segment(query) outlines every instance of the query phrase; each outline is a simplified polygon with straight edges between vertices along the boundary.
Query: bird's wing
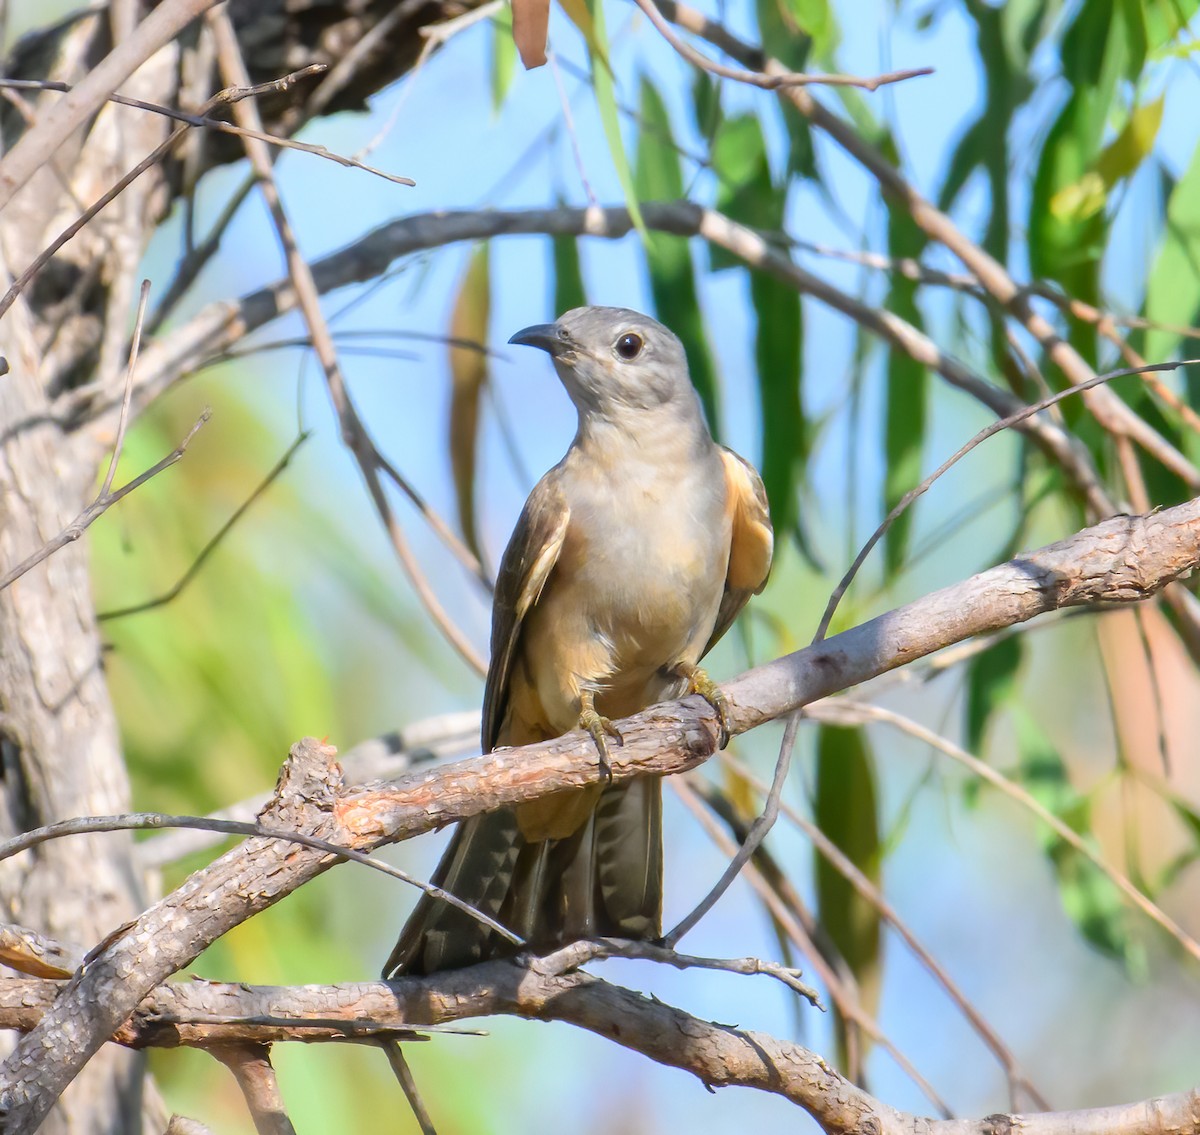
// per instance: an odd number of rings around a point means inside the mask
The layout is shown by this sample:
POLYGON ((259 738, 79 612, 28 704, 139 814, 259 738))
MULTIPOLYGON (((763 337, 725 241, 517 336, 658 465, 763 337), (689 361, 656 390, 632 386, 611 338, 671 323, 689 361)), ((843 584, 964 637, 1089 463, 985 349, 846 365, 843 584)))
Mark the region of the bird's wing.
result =
POLYGON ((751 595, 761 592, 767 582, 773 554, 773 534, 765 489, 759 473, 746 461, 730 449, 719 447, 724 466, 726 485, 726 508, 731 517, 731 543, 728 569, 722 598, 713 632, 704 650, 705 655, 727 631, 751 595))
POLYGON ((560 473, 557 465, 541 479, 529 496, 501 560, 494 595, 490 664, 485 685, 482 725, 483 752, 489 752, 494 748, 507 705, 510 677, 524 617, 537 601, 561 551, 571 513, 559 485, 560 473))

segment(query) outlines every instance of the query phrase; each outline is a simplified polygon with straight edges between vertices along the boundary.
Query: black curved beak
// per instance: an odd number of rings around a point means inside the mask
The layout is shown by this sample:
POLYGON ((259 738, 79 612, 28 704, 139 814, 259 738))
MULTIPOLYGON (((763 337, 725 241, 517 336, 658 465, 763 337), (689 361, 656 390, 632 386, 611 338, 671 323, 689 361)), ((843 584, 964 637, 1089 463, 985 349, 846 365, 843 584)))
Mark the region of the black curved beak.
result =
POLYGON ((562 351, 567 345, 565 338, 559 335, 559 329, 557 323, 534 325, 520 330, 509 339, 509 343, 515 345, 525 345, 544 350, 553 356, 562 351))

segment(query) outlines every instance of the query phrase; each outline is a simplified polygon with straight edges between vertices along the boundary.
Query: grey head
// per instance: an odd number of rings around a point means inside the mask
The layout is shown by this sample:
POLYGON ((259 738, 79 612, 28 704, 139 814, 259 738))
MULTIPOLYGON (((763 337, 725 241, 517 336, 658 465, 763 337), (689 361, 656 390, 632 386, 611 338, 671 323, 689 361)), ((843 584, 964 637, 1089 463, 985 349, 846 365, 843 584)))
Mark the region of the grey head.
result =
POLYGON ((690 381, 685 351, 678 337, 655 319, 626 308, 590 306, 569 310, 554 323, 531 326, 512 336, 509 343, 533 346, 546 351, 553 360, 556 371, 583 418, 596 413, 606 418, 626 417, 630 413, 670 406, 689 416, 699 412, 697 397, 690 381))

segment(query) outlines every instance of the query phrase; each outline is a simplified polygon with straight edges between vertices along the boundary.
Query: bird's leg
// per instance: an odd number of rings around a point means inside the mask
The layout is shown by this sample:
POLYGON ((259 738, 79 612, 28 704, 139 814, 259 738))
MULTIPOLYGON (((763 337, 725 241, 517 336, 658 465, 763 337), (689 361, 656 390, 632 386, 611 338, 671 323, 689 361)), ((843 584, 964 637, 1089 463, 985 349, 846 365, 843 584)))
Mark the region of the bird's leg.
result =
POLYGON ((732 710, 728 699, 720 688, 700 666, 682 662, 673 667, 673 672, 688 680, 689 692, 697 694, 704 698, 717 713, 720 729, 717 748, 724 750, 730 738, 732 723, 732 710))
POLYGON ((611 721, 597 712, 594 705, 594 690, 583 689, 580 696, 579 727, 590 734, 598 751, 601 779, 611 784, 612 776, 607 737, 614 737, 619 745, 624 743, 621 733, 611 721))

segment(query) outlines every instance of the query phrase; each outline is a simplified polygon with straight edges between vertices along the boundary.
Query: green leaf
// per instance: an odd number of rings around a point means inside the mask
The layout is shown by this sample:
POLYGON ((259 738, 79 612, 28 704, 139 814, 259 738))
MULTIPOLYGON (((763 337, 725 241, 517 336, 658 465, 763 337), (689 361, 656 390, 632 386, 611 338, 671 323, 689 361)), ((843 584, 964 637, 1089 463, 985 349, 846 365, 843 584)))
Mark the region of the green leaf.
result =
MULTIPOLYGON (((881 853, 874 762, 863 730, 821 726, 818 735, 814 819, 820 829, 872 882, 880 881, 881 853)), ((814 862, 817 907, 820 923, 858 979, 864 1007, 873 1014, 878 1004, 881 974, 881 928, 879 912, 822 856, 816 856, 814 862)))
POLYGON ((552 238, 552 250, 554 283, 553 310, 556 316, 577 307, 586 306, 587 300, 582 274, 577 238, 569 235, 561 235, 552 238))
MULTIPOLYGON (((1130 59, 1138 53, 1137 43, 1128 39, 1129 28, 1120 8, 1108 0, 1084 0, 1063 37, 1061 53, 1063 73, 1073 91, 1049 130, 1039 158, 1030 204, 1028 228, 1030 264, 1035 275, 1059 281, 1071 295, 1090 303, 1099 301, 1099 263, 1107 243, 1108 225, 1102 209, 1089 212, 1095 202, 1096 182, 1080 185, 1089 172, 1094 172, 1110 110, 1130 59), (1055 198, 1065 190, 1071 190, 1065 198, 1055 198)), ((1093 361, 1096 355, 1094 330, 1072 327, 1073 344, 1093 361)))
POLYGON ((1111 192, 1119 183, 1133 174, 1153 149, 1162 118, 1164 97, 1135 108, 1119 134, 1101 151, 1094 164, 1079 180, 1058 190, 1050 200, 1049 207, 1058 220, 1067 223, 1083 221, 1103 209, 1111 192))
POLYGON ((1175 51, 1190 53, 1200 46, 1196 40, 1190 37, 1173 49, 1167 47, 1175 37, 1188 26, 1200 6, 1200 0, 1158 0, 1145 6, 1143 13, 1146 29, 1148 51, 1154 54, 1154 58, 1165 57, 1175 51))
MULTIPOLYGON (((1130 935, 1128 910, 1115 884, 1095 864, 1053 832, 1043 828, 1040 839, 1054 869, 1064 909, 1087 941, 1103 953, 1121 962, 1134 975, 1144 970, 1145 962, 1143 947, 1130 935)), ((1072 786, 1059 753, 1037 724, 1024 711, 1016 714, 1020 754, 1019 779, 1036 800, 1091 843, 1089 801, 1072 786)))
POLYGON ((1135 172, 1147 156, 1152 152, 1162 120, 1165 97, 1160 97, 1135 108, 1125 125, 1116 137, 1101 153, 1095 168, 1108 188, 1112 187, 1135 172))
MULTIPOLYGON (((745 114, 721 120, 710 151, 713 168, 720 181, 717 208, 748 227, 767 230, 778 229, 782 225, 784 194, 773 185, 760 121, 756 115, 745 114)), ((710 257, 713 270, 744 265, 741 260, 723 249, 711 245, 710 257)))
MULTIPOLYGON (((1196 147, 1187 168, 1170 193, 1166 209, 1167 221, 1147 284, 1145 314, 1148 319, 1164 323, 1191 324, 1200 310, 1200 146, 1196 147)), ((1150 362, 1164 361, 1176 354, 1180 343, 1179 337, 1167 331, 1147 331, 1143 353, 1150 362)), ((1187 379, 1193 405, 1200 406, 1200 380, 1189 373, 1187 379)))
MULTIPOLYGON (((465 542, 477 558, 483 559, 476 515, 475 494, 480 407, 488 376, 488 357, 484 351, 451 345, 449 349, 449 367, 452 381, 449 423, 449 450, 459 523, 465 542)), ((489 245, 483 242, 472 256, 460 285, 451 317, 449 333, 451 338, 482 344, 486 342, 490 306, 489 245)))
POLYGON ((512 32, 511 8, 502 7, 497 12, 492 21, 491 87, 493 111, 498 110, 503 103, 509 89, 515 69, 516 53, 512 32))
POLYGON ((575 20, 588 42, 592 82, 603 129, 613 162, 633 224, 645 238, 646 232, 621 134, 619 115, 604 23, 603 0, 587 0, 587 11, 591 21, 575 18, 571 6, 565 9, 575 20))
POLYGON ((797 486, 807 456, 807 433, 801 400, 802 306, 800 297, 792 288, 760 273, 751 273, 751 296, 756 316, 755 349, 762 419, 762 455, 759 466, 768 497, 772 524, 777 534, 790 533, 799 537, 797 526, 798 513, 797 486))
POLYGON ((807 64, 813 40, 798 23, 793 9, 794 5, 787 0, 758 0, 756 5, 760 32, 759 42, 770 45, 771 54, 791 71, 803 71, 807 64))
MULTIPOLYGON (((889 512, 905 494, 920 481, 925 441, 929 380, 928 370, 903 350, 894 349, 888 352, 885 412, 885 446, 884 513, 889 512)), ((888 203, 888 246, 891 257, 919 259, 928 240, 904 207, 888 203)), ((917 328, 923 327, 923 318, 916 301, 917 283, 894 272, 885 306, 917 328)), ((910 506, 889 529, 884 538, 885 563, 889 573, 895 573, 904 562, 910 540, 915 508, 910 506)))
MULTIPOLYGON (((655 314, 680 337, 687 354, 691 378, 700 396, 714 436, 720 436, 716 369, 699 303, 690 243, 684 238, 657 232, 647 233, 645 247, 655 314)), ((684 195, 679 155, 675 146, 669 118, 661 98, 649 79, 644 78, 641 85, 640 125, 635 168, 635 184, 639 200, 676 200, 684 195)))
POLYGON ((966 744, 970 752, 982 755, 983 743, 989 718, 1000 708, 1012 700, 1017 692, 1016 680, 1023 654, 1023 644, 1020 635, 1010 635, 972 659, 967 667, 966 744))
POLYGON ((828 58, 838 45, 840 34, 835 15, 828 0, 782 0, 782 7, 791 14, 799 30, 808 35, 812 41, 812 53, 820 59, 828 58))

